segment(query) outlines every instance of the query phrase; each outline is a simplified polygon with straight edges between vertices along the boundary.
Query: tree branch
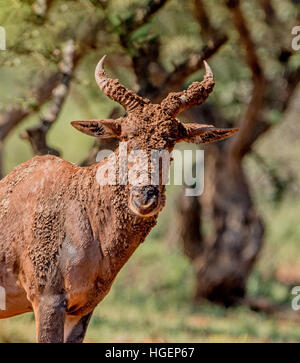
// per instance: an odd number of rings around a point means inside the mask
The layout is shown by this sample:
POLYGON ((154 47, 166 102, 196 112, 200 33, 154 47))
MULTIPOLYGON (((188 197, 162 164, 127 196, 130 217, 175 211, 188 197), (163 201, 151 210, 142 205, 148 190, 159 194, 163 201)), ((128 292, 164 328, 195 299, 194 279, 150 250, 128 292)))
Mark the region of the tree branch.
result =
POLYGON ((153 102, 159 102, 163 98, 164 98, 171 92, 180 88, 187 77, 194 73, 203 67, 203 61, 208 59, 215 54, 226 41, 228 37, 224 36, 223 38, 219 39, 217 43, 212 44, 204 46, 200 52, 190 55, 188 59, 176 67, 173 72, 168 75, 162 85, 161 84, 152 98, 153 102))
POLYGON ((73 75, 75 51, 74 40, 69 40, 66 45, 63 51, 61 63, 59 67, 62 76, 60 81, 53 91, 52 101, 49 107, 41 118, 37 125, 28 129, 21 134, 21 138, 29 140, 35 154, 41 155, 46 154, 60 155, 58 151, 48 146, 46 142, 46 134, 57 119, 68 94, 71 80, 73 75))
MULTIPOLYGON (((219 49, 227 40, 227 36, 212 26, 203 6, 199 0, 193 0, 198 7, 198 13, 202 11, 202 18, 199 14, 199 19, 205 19, 205 24, 201 27, 205 30, 205 34, 209 35, 209 40, 199 53, 193 54, 183 63, 175 67, 174 71, 168 74, 160 64, 158 60, 159 56, 159 41, 157 38, 150 40, 146 45, 144 44, 134 49, 136 54, 133 57, 133 62, 134 70, 139 82, 140 88, 139 94, 149 98, 154 102, 159 102, 171 92, 180 88, 187 77, 200 69, 203 65, 203 61, 209 58, 216 53, 219 49), (157 86, 153 86, 150 74, 150 65, 154 63, 162 76, 163 82, 157 86), (209 32, 205 25, 209 24, 209 32)), ((168 0, 150 0, 145 10, 140 15, 142 20, 138 21, 139 8, 132 17, 130 22, 125 22, 127 35, 132 31, 136 30, 153 16, 168 0)), ((128 41, 129 37, 122 39, 121 35, 121 42, 124 47, 128 49, 128 41)))
POLYGON ((274 22, 277 26, 279 20, 276 15, 275 10, 272 4, 271 0, 259 0, 260 5, 264 12, 266 21, 268 25, 274 25, 274 22))
POLYGON ((38 111, 43 104, 51 97, 53 89, 56 87, 61 77, 60 71, 51 75, 37 87, 37 89, 32 92, 32 96, 35 100, 31 105, 23 107, 19 106, 13 106, 9 107, 6 111, 0 114, 0 141, 3 141, 4 139, 12 129, 24 119, 34 112, 38 111))
POLYGON ((121 29, 119 33, 120 44, 131 54, 134 71, 139 82, 139 94, 144 97, 148 95, 148 97, 156 90, 152 83, 150 71, 151 64, 155 64, 161 73, 166 74, 166 72, 162 66, 158 62, 160 43, 158 37, 151 38, 141 44, 131 41, 131 37, 132 33, 151 20, 151 19, 169 0, 149 0, 147 4, 142 7, 137 8, 130 16, 122 20, 121 29))
POLYGON ((278 16, 274 8, 271 0, 259 0, 260 5, 264 12, 266 22, 269 26, 270 31, 273 41, 279 44, 283 44, 278 55, 278 60, 282 63, 287 63, 289 58, 292 56, 292 51, 290 45, 290 39, 286 35, 291 30, 291 24, 284 24, 278 16))
POLYGON ((147 24, 150 20, 157 12, 159 10, 166 4, 168 0, 149 0, 147 4, 143 6, 136 9, 129 17, 125 18, 122 22, 122 32, 120 35, 120 39, 121 43, 124 48, 128 48, 129 41, 131 34, 143 25, 147 24))
MULTIPOLYGON (((1 143, 11 130, 27 117, 40 109, 43 104, 49 100, 55 87, 62 81, 63 74, 59 71, 51 75, 37 87, 37 89, 31 93, 30 99, 33 98, 35 102, 26 102, 30 105, 24 106, 14 105, 10 107, 4 112, 0 114, 0 141, 1 143)), ((97 46, 97 35, 99 30, 103 28, 103 21, 101 20, 93 24, 82 33, 77 45, 73 62, 74 62, 73 68, 75 69, 80 60, 84 57, 88 50, 97 46)))
POLYGON ((240 0, 227 0, 226 4, 232 14, 235 27, 239 34, 240 38, 245 50, 245 60, 252 73, 253 87, 251 99, 244 114, 241 119, 239 125, 240 130, 236 137, 229 142, 229 150, 232 156, 236 158, 241 158, 250 150, 252 143, 252 135, 254 134, 259 122, 259 115, 262 109, 266 83, 262 67, 261 66, 256 51, 256 47, 253 41, 247 26, 244 16, 240 7, 240 0))
POLYGON ((33 10, 36 15, 41 18, 45 18, 53 2, 53 0, 35 0, 34 4, 33 5, 33 10))
POLYGON ((225 34, 220 30, 215 27, 211 22, 205 7, 202 0, 192 0, 194 12, 196 18, 201 28, 201 35, 204 41, 209 44, 209 43, 213 41, 213 43, 218 43, 218 40, 224 38, 225 34))
POLYGON ((218 29, 215 28, 212 24, 204 6, 202 0, 192 0, 195 15, 201 27, 201 35, 206 43, 206 44, 199 53, 191 54, 189 58, 181 64, 176 66, 173 72, 172 72, 166 77, 164 81, 154 93, 152 97, 155 102, 159 102, 161 99, 166 97, 172 91, 180 89, 186 78, 203 67, 203 61, 208 59, 215 54, 228 39, 227 35, 218 29))

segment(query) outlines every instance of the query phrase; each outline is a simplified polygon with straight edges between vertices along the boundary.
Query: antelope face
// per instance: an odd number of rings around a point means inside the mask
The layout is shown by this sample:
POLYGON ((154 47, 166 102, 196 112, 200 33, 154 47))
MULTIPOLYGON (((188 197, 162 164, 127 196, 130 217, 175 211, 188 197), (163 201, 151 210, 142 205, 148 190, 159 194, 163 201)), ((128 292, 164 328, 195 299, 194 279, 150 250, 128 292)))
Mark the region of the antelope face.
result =
POLYGON ((163 170, 159 159, 154 161, 157 165, 156 171, 157 175, 155 184, 153 182, 153 153, 164 151, 171 152, 177 142, 183 141, 197 143, 208 143, 224 139, 234 134, 238 129, 222 129, 209 125, 202 125, 194 123, 184 124, 176 118, 177 114, 186 109, 204 102, 213 89, 214 83, 212 71, 206 62, 204 62, 206 73, 202 82, 195 82, 185 91, 170 94, 159 104, 153 104, 148 100, 137 95, 106 75, 103 65, 105 57, 103 57, 96 67, 95 76, 97 84, 106 95, 123 106, 126 111, 126 116, 116 119, 100 119, 84 121, 73 121, 72 125, 80 131, 92 136, 104 138, 117 138, 127 143, 128 152, 140 151, 147 159, 141 162, 143 172, 148 178, 147 184, 139 182, 131 186, 129 198, 129 207, 133 213, 143 217, 148 217, 158 213, 163 206, 165 201, 164 194, 165 190, 164 175, 169 172, 167 163, 167 170, 163 170), (152 164, 148 164, 149 159, 152 164))

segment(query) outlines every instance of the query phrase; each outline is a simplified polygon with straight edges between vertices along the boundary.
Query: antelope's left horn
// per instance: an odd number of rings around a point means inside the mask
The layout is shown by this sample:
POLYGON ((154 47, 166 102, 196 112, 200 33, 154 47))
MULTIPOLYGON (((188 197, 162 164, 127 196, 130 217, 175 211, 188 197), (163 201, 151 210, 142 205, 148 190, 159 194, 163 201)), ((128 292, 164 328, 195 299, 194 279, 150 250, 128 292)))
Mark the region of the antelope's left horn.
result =
POLYGON ((194 106, 202 104, 206 100, 213 89, 215 83, 213 73, 210 67, 206 61, 204 61, 205 73, 204 78, 202 82, 194 82, 189 86, 187 90, 181 92, 171 93, 161 102, 161 106, 172 116, 174 117, 185 109, 190 108, 194 106))

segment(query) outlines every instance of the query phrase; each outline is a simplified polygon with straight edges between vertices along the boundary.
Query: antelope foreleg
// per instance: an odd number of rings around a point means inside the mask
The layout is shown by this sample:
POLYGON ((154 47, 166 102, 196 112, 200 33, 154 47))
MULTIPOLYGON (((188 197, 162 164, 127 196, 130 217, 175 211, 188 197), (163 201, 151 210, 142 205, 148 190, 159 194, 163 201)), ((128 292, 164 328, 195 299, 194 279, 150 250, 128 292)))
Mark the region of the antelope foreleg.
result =
POLYGON ((67 343, 82 343, 84 339, 89 322, 92 315, 93 311, 88 314, 84 316, 77 316, 67 315, 65 319, 64 340, 67 343))
POLYGON ((64 296, 58 295, 46 296, 41 297, 38 302, 34 308, 36 323, 36 331, 37 341, 40 343, 64 343, 64 324, 66 309, 66 301, 64 296))

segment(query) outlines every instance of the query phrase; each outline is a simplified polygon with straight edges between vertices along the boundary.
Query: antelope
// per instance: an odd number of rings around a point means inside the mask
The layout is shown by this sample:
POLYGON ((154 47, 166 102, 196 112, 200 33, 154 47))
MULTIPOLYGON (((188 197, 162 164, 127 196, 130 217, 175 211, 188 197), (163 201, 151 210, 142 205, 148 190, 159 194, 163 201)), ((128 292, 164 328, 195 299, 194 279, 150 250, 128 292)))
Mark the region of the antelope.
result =
MULTIPOLYGON (((133 185, 128 184, 100 185, 97 179, 97 170, 102 166, 110 167, 110 157, 87 167, 81 167, 52 155, 35 157, 19 165, 0 182, 0 285, 6 292, 6 310, 0 310, 0 318, 6 318, 33 311, 35 316, 37 342, 82 342, 94 309, 108 293, 117 274, 156 223, 159 213, 165 204, 165 186, 160 180, 158 185, 133 185)), ((212 91, 214 84, 213 72, 205 61, 205 77, 202 82, 195 82, 182 92, 171 93, 159 104, 155 104, 127 89, 116 80, 109 78, 104 69, 104 56, 96 67, 95 78, 99 87, 108 97, 122 105, 126 112, 125 116, 117 119, 100 119, 70 122, 76 129, 88 135, 102 138, 113 137, 127 143, 128 151, 140 149, 149 154, 151 150, 167 150, 171 152, 177 142, 208 143, 226 138, 234 134, 238 129, 221 129, 208 125, 182 123, 175 116, 185 109, 203 103, 212 91)), ((118 160, 117 149, 115 155, 118 160)))

